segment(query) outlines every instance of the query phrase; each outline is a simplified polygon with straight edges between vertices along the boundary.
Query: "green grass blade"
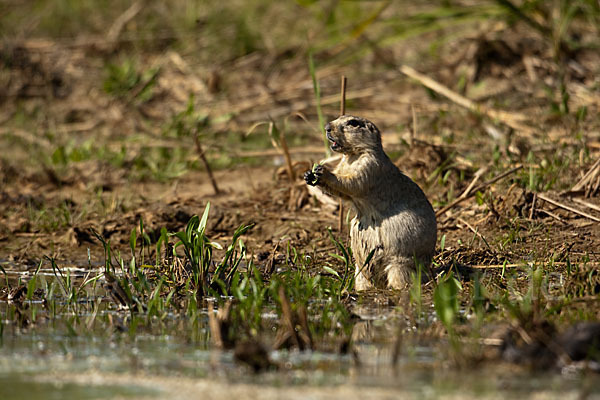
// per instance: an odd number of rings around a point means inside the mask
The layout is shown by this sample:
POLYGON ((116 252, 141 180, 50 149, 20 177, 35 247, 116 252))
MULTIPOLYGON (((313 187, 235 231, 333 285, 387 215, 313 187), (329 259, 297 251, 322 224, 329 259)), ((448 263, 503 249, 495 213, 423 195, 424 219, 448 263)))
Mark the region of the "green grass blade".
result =
POLYGON ((209 213, 210 209, 210 202, 207 202, 207 204, 204 211, 198 227, 197 230, 199 232, 205 232, 209 213))
POLYGON ((320 86, 316 76, 316 72, 315 67, 312 51, 309 51, 309 72, 312 80, 316 103, 317 112, 319 121, 319 125, 323 138, 326 156, 331 156, 331 151, 329 147, 329 143, 325 133, 325 120, 322 112, 321 105, 321 99, 320 86))

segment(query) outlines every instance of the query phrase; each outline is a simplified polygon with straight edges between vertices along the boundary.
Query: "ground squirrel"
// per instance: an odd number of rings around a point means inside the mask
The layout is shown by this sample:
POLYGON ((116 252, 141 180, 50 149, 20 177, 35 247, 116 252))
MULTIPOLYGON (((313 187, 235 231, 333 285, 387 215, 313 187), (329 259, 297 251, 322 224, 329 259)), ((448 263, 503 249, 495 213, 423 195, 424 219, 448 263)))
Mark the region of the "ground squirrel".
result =
POLYGON ((363 118, 345 115, 325 125, 326 136, 331 143, 331 149, 342 154, 342 159, 333 172, 318 164, 303 177, 309 185, 317 186, 327 193, 351 201, 357 214, 351 223, 351 244, 356 266, 356 290, 365 290, 375 287, 404 288, 411 280, 411 272, 416 271, 416 263, 422 265, 426 276, 434 253, 437 236, 436 217, 431 205, 420 187, 397 168, 383 151, 379 129, 371 122, 363 118), (368 256, 374 249, 374 255, 365 267, 368 256))

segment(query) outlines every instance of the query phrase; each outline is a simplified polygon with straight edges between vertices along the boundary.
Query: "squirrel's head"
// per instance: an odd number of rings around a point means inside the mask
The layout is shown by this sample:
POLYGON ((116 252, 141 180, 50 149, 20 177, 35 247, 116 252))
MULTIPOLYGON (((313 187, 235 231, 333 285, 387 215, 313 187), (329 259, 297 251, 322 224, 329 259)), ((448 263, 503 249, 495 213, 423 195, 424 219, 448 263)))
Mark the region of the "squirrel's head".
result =
POLYGON ((377 127, 371 122, 363 118, 349 115, 344 115, 328 123, 325 127, 326 134, 328 139, 331 143, 331 150, 345 154, 359 154, 371 151, 376 151, 382 149, 381 136, 377 127))

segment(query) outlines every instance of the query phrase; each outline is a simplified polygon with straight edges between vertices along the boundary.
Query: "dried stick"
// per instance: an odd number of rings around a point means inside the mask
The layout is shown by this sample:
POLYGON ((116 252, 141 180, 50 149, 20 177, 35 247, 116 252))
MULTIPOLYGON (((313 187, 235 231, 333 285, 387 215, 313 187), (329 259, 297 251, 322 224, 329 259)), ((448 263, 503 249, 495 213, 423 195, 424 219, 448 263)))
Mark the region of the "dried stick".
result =
POLYGON ((592 220, 598 222, 600 222, 600 218, 598 218, 569 206, 552 199, 548 197, 543 194, 539 193, 537 197, 547 202, 556 206, 572 212, 576 214, 592 220))
MULTIPOLYGON (((345 115, 346 86, 347 80, 346 76, 342 75, 341 78, 341 83, 340 106, 340 116, 345 115)), ((338 226, 338 230, 341 234, 343 230, 344 212, 343 202, 341 198, 339 200, 339 213, 338 226)))
POLYGON ((342 75, 341 80, 341 91, 340 112, 340 116, 345 115, 345 111, 346 91, 346 86, 347 80, 346 76, 342 75))
POLYGON ((466 191, 459 197, 441 209, 436 212, 436 217, 440 216, 453 207, 461 203, 467 199, 471 197, 476 193, 509 175, 510 175, 524 167, 520 165, 505 172, 492 179, 487 181, 473 189, 468 192, 466 191))
POLYGON ((469 266, 469 268, 476 269, 492 269, 511 268, 515 268, 522 267, 525 265, 522 263, 514 263, 510 264, 506 263, 508 264, 502 264, 482 265, 473 265, 469 266))
POLYGON ((591 181, 600 174, 600 157, 577 183, 573 186, 569 192, 577 192, 583 190, 588 184, 591 181))
MULTIPOLYGON (((281 148, 283 152, 286 163, 286 166, 290 181, 292 184, 294 182, 296 177, 295 174, 291 157, 288 145, 287 146, 287 141, 285 137, 285 132, 282 130, 280 133, 279 140, 281 148)), ((270 137, 273 137, 272 132, 274 128, 274 123, 272 120, 269 126, 269 133, 270 137)))
POLYGON ((465 190, 459 197, 460 198, 465 197, 470 194, 473 189, 475 185, 483 175, 485 173, 489 170, 487 166, 479 169, 475 172, 475 176, 471 182, 465 190))
POLYGON ((140 1, 136 1, 122 14, 116 19, 109 29, 106 36, 107 42, 113 45, 117 40, 121 32, 127 23, 133 19, 142 9, 142 5, 140 1))
POLYGON ((590 186, 590 189, 588 194, 587 197, 591 197, 595 195, 598 191, 600 188, 600 176, 597 177, 596 182, 593 186, 590 186))
POLYGON ((534 193, 530 211, 528 220, 532 220, 533 218, 533 217, 535 209, 537 197, 537 193, 534 193))
POLYGON ((399 70, 404 74, 416 80, 423 85, 436 92, 443 95, 453 102, 474 112, 478 112, 484 114, 493 119, 496 119, 515 129, 531 133, 536 130, 519 122, 527 120, 526 116, 522 114, 497 110, 485 106, 477 103, 453 91, 425 75, 420 73, 407 65, 402 65, 399 70))
POLYGON ((577 198, 572 198, 571 200, 581 205, 586 207, 597 211, 600 212, 600 207, 594 204, 581 200, 577 198))
POLYGON ((481 239, 489 250, 494 254, 496 253, 490 246, 489 244, 483 235, 475 228, 462 218, 458 218, 458 222, 463 224, 467 226, 471 231, 481 239))
POLYGON ((414 107, 415 106, 411 104, 412 117, 413 121, 413 129, 410 131, 409 136, 409 147, 412 148, 414 143, 414 140, 417 135, 417 121, 416 112, 414 107))
POLYGON ((203 149, 201 145, 198 132, 194 136, 196 148, 198 154, 206 169, 213 188, 216 195, 217 195, 221 192, 218 187, 211 168, 207 160, 203 149))
MULTIPOLYGON (((469 268, 476 269, 489 269, 512 268, 516 268, 528 266, 533 266, 534 263, 527 262, 529 263, 522 262, 522 263, 493 264, 485 265, 480 264, 478 265, 470 265, 469 268)), ((596 262, 590 262, 585 265, 596 268, 600 263, 596 262)), ((568 263, 564 262, 559 261, 552 263, 555 265, 560 266, 564 266, 568 263)))
POLYGON ((557 215, 547 210, 541 209, 540 208, 540 212, 541 212, 556 220, 561 223, 566 225, 570 225, 569 223, 561 218, 557 215))

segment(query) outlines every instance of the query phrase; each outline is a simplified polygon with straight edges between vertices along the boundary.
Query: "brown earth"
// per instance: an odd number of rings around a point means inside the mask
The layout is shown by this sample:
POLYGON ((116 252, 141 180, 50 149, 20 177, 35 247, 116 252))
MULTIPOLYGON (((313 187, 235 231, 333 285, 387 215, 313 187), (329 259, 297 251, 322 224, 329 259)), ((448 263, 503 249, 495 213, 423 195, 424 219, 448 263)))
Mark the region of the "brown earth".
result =
MULTIPOLYGON (((48 39, 8 41, 1 51, 4 59, 1 138, 5 151, 0 164, 0 259, 12 265, 33 267, 45 255, 54 255, 64 262, 85 263, 89 247, 95 261, 102 261, 101 245, 90 233, 91 227, 111 241, 112 246, 126 254, 131 232, 142 218, 149 236, 156 238, 163 226, 172 232, 182 229, 193 214, 201 214, 208 201, 212 204, 208 235, 225 244, 239 224, 256 224, 244 239, 259 265, 273 251, 284 254, 286 241, 302 252, 324 259, 334 249, 325 228, 338 226, 338 211, 311 197, 299 176, 290 184, 279 149, 250 149, 228 142, 231 132, 243 145, 253 125, 270 120, 291 125, 285 133, 290 145, 297 176, 323 155, 319 134, 315 132, 314 97, 304 59, 252 54, 223 66, 222 74, 206 69, 191 69, 186 59, 173 50, 145 53, 144 65, 156 67, 156 82, 150 98, 138 99, 146 84, 142 81, 120 98, 103 92, 96 77, 103 76, 102 63, 114 55, 86 40, 68 45, 48 39), (176 178, 158 179, 132 177, 132 164, 156 149, 168 153, 194 148, 193 138, 164 135, 164 125, 187 106, 191 92, 195 95, 195 107, 207 115, 210 133, 201 138, 212 164, 225 157, 251 160, 216 170, 215 177, 223 192, 216 196, 194 150, 182 156, 188 168, 176 178), (58 150, 93 142, 89 159, 53 163, 48 161, 58 150), (125 147, 125 163, 115 168, 109 161, 92 157, 100 148, 115 152, 125 147), (267 65, 280 71, 267 80, 267 65), (294 115, 300 114, 309 121, 309 127, 294 115)), ((547 111, 557 97, 557 70, 539 38, 510 34, 494 40, 460 40, 443 50, 448 59, 444 64, 424 63, 420 69, 441 84, 451 87, 457 70, 466 70, 467 84, 463 94, 494 110, 500 101, 511 109, 493 119, 465 109, 437 95, 432 97, 394 68, 380 72, 394 60, 381 60, 378 52, 354 69, 327 65, 318 72, 324 94, 322 101, 327 115, 336 115, 339 75, 345 73, 349 78, 349 112, 371 118, 384 132, 384 145, 398 165, 422 186, 437 210, 460 195, 474 181, 476 186, 518 165, 524 168, 480 188, 479 193, 438 216, 439 238, 445 237, 445 247, 436 260, 440 265, 454 261, 471 266, 493 266, 533 262, 600 261, 599 169, 592 168, 600 152, 599 94, 595 85, 598 54, 584 49, 574 55, 564 75, 572 110, 587 110, 578 118, 572 113, 561 116, 547 111), (576 192, 565 193, 589 171, 593 177, 576 192), (541 183, 534 192, 526 183, 536 173, 541 183), (532 41, 534 53, 521 54, 523 43, 532 41), (478 169, 488 168, 476 179, 478 169)), ((157 169, 168 169, 175 163, 168 161, 157 169)), ((415 51, 405 53, 415 60, 415 51)))
MULTIPOLYGON (((337 232, 339 210, 311 198, 299 177, 292 186, 284 174, 277 174, 277 167, 240 167, 230 170, 217 171, 215 175, 222 192, 216 196, 205 172, 191 172, 173 183, 137 182, 116 182, 110 190, 101 194, 106 203, 114 202, 105 213, 90 212, 53 231, 36 231, 28 218, 31 208, 42 205, 49 208, 67 204, 74 214, 88 204, 97 201, 97 196, 84 188, 89 181, 60 186, 19 180, 4 186, 1 193, 5 214, 0 231, 0 253, 4 260, 34 268, 44 255, 53 255, 64 262, 85 265, 89 247, 95 261, 100 262, 103 256, 102 245, 90 234, 91 227, 111 241, 113 248, 128 253, 130 231, 138 226, 141 218, 149 235, 155 240, 164 226, 170 233, 182 230, 192 215, 202 213, 207 203, 211 203, 208 236, 224 245, 228 242, 236 228, 242 224, 256 224, 243 239, 259 264, 277 247, 277 252, 284 255, 287 241, 301 252, 324 258, 335 249, 325 229, 331 227, 337 232)), ((437 256, 438 264, 455 261, 470 266, 494 266, 540 260, 565 261, 568 256, 574 261, 588 257, 595 263, 599 258, 600 229, 597 222, 538 200, 532 213, 531 208, 534 195, 514 185, 507 191, 493 186, 489 189, 489 204, 478 205, 473 197, 438 218, 439 230, 438 237, 446 236, 444 251, 437 256), (504 237, 509 241, 503 247, 499 246, 504 237)), ((429 191, 428 196, 433 200, 440 195, 429 191)), ((408 164, 405 156, 400 166, 408 164)), ((592 205, 597 200, 587 199, 592 205)), ((345 228, 342 239, 348 234, 345 228)))

